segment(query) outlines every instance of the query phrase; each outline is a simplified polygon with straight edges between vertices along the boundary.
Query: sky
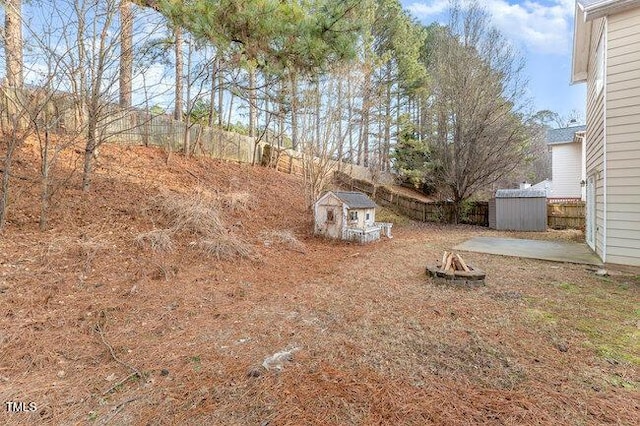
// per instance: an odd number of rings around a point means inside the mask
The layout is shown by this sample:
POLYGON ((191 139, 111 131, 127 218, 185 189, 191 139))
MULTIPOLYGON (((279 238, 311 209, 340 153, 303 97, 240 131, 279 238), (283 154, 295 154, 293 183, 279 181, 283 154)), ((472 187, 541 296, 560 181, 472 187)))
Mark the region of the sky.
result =
MULTIPOLYGON (((575 110, 583 117, 586 107, 586 84, 570 85, 571 57, 575 0, 483 0, 478 2, 492 15, 492 24, 521 51, 526 61, 525 73, 528 78, 530 95, 535 111, 546 109, 556 112, 565 118, 575 110)), ((425 25, 435 22, 446 24, 449 0, 402 0, 403 7, 425 25)))

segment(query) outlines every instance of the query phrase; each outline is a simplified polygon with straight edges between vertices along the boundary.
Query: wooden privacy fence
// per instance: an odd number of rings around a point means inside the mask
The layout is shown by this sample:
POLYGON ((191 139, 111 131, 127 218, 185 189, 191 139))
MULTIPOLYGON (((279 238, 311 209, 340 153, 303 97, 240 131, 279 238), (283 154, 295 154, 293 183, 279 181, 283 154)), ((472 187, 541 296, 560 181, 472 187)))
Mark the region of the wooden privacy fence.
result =
POLYGON ((553 229, 580 229, 584 230, 585 226, 585 202, 581 201, 576 202, 549 203, 547 206, 548 226, 553 229))
MULTIPOLYGON (((255 160, 259 162, 262 155, 262 143, 256 144, 254 138, 198 124, 187 126, 185 122, 175 120, 170 116, 162 114, 153 115, 149 111, 138 109, 122 109, 117 105, 104 102, 99 108, 100 112, 95 122, 100 141, 158 146, 175 151, 180 150, 184 147, 185 134, 189 134, 190 145, 194 154, 205 155, 221 159, 249 163, 255 160)), ((23 122, 28 123, 29 114, 39 114, 33 117, 41 128, 47 128, 50 132, 73 133, 82 136, 87 130, 86 110, 78 107, 76 100, 69 94, 64 92, 49 93, 42 89, 23 89, 18 91, 0 86, 0 128, 8 128, 13 125, 10 117, 19 112, 23 122)))
MULTIPOLYGON (((266 167, 271 167, 281 172, 302 176, 304 172, 301 154, 291 149, 286 149, 266 144, 262 148, 262 159, 261 164, 266 167)), ((349 163, 333 160, 329 160, 327 164, 333 171, 341 171, 352 177, 364 180, 371 177, 371 172, 369 168, 349 163)), ((394 183, 394 176, 389 172, 379 172, 376 177, 378 182, 389 183, 394 183)))
POLYGON ((304 170, 302 160, 291 150, 279 149, 267 144, 262 148, 262 155, 261 164, 266 167, 272 167, 281 172, 301 176, 303 176, 304 170))
POLYGON ((216 128, 212 128, 198 124, 194 124, 188 127, 184 122, 178 121, 164 115, 153 116, 146 112, 135 111, 112 115, 106 127, 107 141, 126 143, 136 143, 164 147, 174 151, 183 149, 185 138, 185 133, 189 131, 189 141, 193 153, 220 159, 248 163, 252 163, 254 159, 259 162, 262 155, 261 148, 262 144, 255 144, 254 138, 216 128))
MULTIPOLYGON (((365 193, 375 200, 380 206, 392 208, 401 214, 415 220, 425 222, 453 222, 455 218, 455 207, 453 202, 444 201, 436 202, 426 202, 395 193, 384 186, 375 185, 370 182, 354 178, 342 172, 335 172, 335 180, 345 187, 365 193)), ((483 226, 488 226, 488 202, 472 202, 464 204, 460 222, 483 226)))

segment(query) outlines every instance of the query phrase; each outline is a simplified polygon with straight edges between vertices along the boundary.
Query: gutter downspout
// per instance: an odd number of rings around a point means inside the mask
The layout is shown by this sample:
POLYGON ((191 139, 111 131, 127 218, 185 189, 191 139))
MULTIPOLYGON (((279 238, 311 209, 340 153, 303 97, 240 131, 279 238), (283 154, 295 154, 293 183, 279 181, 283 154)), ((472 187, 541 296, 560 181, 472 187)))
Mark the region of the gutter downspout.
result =
POLYGON ((603 263, 606 263, 607 253, 607 235, 608 225, 607 221, 608 211, 607 194, 608 190, 607 173, 608 168, 607 161, 607 95, 608 89, 607 85, 608 79, 608 18, 605 16, 604 27, 604 35, 603 40, 604 44, 604 48, 603 91, 604 89, 603 98, 603 121, 604 125, 603 132, 603 211, 603 240, 602 259, 603 263))

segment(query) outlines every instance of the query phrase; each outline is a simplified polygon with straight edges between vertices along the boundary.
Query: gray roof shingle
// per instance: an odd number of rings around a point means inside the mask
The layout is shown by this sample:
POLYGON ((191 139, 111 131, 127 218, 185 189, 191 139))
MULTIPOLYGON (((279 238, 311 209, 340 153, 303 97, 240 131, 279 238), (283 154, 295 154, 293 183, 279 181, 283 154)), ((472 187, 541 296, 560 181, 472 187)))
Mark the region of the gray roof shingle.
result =
POLYGON ((333 193, 341 200, 350 208, 376 208, 376 204, 365 194, 360 192, 351 192, 337 191, 333 193))
POLYGON ((575 126, 563 128, 555 129, 551 129, 547 130, 547 135, 546 140, 549 145, 567 143, 573 142, 575 134, 578 132, 585 131, 587 126, 581 125, 579 126, 575 126))

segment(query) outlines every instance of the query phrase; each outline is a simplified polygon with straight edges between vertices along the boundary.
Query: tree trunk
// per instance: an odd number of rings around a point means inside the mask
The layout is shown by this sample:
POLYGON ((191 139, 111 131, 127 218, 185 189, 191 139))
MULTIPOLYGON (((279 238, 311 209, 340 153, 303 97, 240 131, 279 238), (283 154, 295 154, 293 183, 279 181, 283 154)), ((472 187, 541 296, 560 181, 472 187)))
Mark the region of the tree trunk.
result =
POLYGON ((391 83, 387 83, 386 90, 386 103, 385 107, 384 128, 384 133, 382 153, 380 165, 380 169, 383 171, 389 171, 390 161, 391 129, 391 119, 392 113, 391 108, 392 98, 391 87, 391 83))
POLYGON ((235 96, 232 90, 231 95, 229 107, 227 125, 227 130, 231 130, 232 122, 231 123, 232 118, 233 104, 235 96))
POLYGON ((344 141, 342 131, 342 125, 343 113, 342 109, 343 95, 342 80, 340 77, 338 80, 337 93, 337 145, 338 167, 338 171, 342 170, 342 164, 344 153, 344 141))
POLYGON ((183 110, 182 102, 183 82, 183 40, 182 29, 178 26, 174 27, 175 47, 175 98, 174 119, 180 121, 182 120, 183 110))
POLYGON ((75 117, 74 128, 75 132, 82 132, 86 123, 87 115, 87 110, 88 88, 86 70, 90 67, 87 58, 85 40, 86 10, 86 4, 74 3, 76 17, 78 21, 77 26, 76 43, 78 51, 78 62, 75 68, 72 72, 72 92, 74 96, 75 117))
POLYGON ((369 162, 369 132, 370 110, 370 106, 371 74, 369 70, 365 70, 365 73, 363 87, 363 96, 361 117, 362 121, 361 135, 359 143, 359 160, 358 164, 368 168, 369 162))
POLYGON ((183 154, 188 157, 191 152, 191 116, 193 105, 192 107, 191 94, 191 71, 192 49, 192 44, 190 41, 188 44, 187 60, 186 79, 186 108, 185 121, 186 121, 184 129, 185 129, 183 140, 183 154))
MULTIPOLYGON (((2 186, 1 187, 2 195, 0 198, 0 231, 3 230, 6 223, 6 215, 8 206, 9 198, 10 177, 13 155, 17 142, 15 136, 8 143, 7 151, 5 157, 3 168, 2 186)), ((15 135, 15 128, 14 133, 15 135)))
POLYGON ((44 135, 45 139, 41 151, 41 200, 39 224, 40 231, 46 230, 50 195, 49 186, 49 174, 50 170, 49 157, 49 134, 47 130, 44 135))
POLYGON ((19 89, 23 87, 23 44, 21 11, 22 5, 22 0, 6 0, 5 13, 5 42, 6 64, 6 73, 7 85, 11 88, 19 89))
POLYGON ((89 116, 87 130, 87 140, 85 149, 83 175, 82 188, 84 192, 88 191, 90 184, 90 179, 92 172, 92 161, 97 145, 97 127, 96 110, 95 105, 92 105, 88 115, 89 116))
POLYGON ((219 60, 216 58, 213 62, 212 66, 211 79, 210 106, 208 121, 208 126, 213 127, 215 120, 215 96, 216 92, 215 88, 218 70, 218 64, 219 60))
POLYGON ((292 72, 290 75, 291 93, 291 130, 292 148, 297 151, 298 149, 298 127, 297 114, 298 110, 297 105, 297 79, 295 73, 292 72))
POLYGON ((97 153, 98 148, 103 139, 99 139, 98 125, 100 121, 103 106, 101 103, 103 77, 107 67, 105 63, 110 52, 107 46, 108 40, 108 34, 112 15, 108 14, 107 19, 103 27, 100 31, 99 40, 99 46, 96 54, 97 58, 95 64, 92 64, 91 93, 88 104, 87 113, 87 139, 85 147, 85 153, 82 188, 85 193, 89 189, 92 170, 92 164, 93 158, 97 153))
POLYGON ((284 105, 283 105, 285 97, 286 87, 285 88, 286 83, 282 78, 279 85, 278 102, 278 136, 277 140, 278 148, 282 148, 283 144, 283 135, 285 126, 284 125, 284 115, 285 117, 284 105))
POLYGON ((18 105, 23 104, 21 100, 22 96, 21 90, 23 86, 23 45, 21 11, 21 0, 7 0, 5 8, 5 35, 4 40, 6 59, 5 58, 6 74, 6 84, 8 88, 7 94, 12 98, 7 101, 7 111, 2 115, 6 114, 7 122, 12 123, 19 128, 23 127, 23 120, 15 118, 23 114, 19 111, 18 105))
POLYGON ((251 67, 249 70, 249 85, 248 89, 249 107, 249 137, 256 137, 257 107, 256 91, 255 87, 256 81, 255 69, 251 67))
POLYGON ((218 125, 221 129, 223 126, 223 114, 224 92, 224 79, 221 66, 222 62, 221 59, 218 59, 218 88, 217 86, 218 94, 218 125))
MULTIPOLYGON (((365 104, 363 105, 362 122, 362 127, 361 138, 360 143, 361 149, 358 150, 362 152, 362 159, 360 164, 365 167, 368 167, 369 163, 369 107, 365 104)), ((365 102, 368 104, 368 98, 365 102)))
POLYGON ((349 146, 349 161, 352 165, 354 161, 353 156, 354 149, 353 142, 353 105, 352 94, 351 81, 350 76, 347 80, 347 130, 349 146))
POLYGON ((319 77, 316 78, 315 85, 314 97, 315 103, 315 139, 316 147, 319 154, 321 152, 324 145, 321 141, 321 122, 320 118, 321 110, 321 101, 320 86, 319 77))
POLYGON ((132 84, 133 62, 133 15, 131 7, 131 3, 127 0, 122 0, 119 8, 120 12, 121 28, 120 38, 121 42, 120 72, 119 79, 119 89, 120 94, 119 103, 121 108, 126 109, 131 108, 132 104, 132 84))

